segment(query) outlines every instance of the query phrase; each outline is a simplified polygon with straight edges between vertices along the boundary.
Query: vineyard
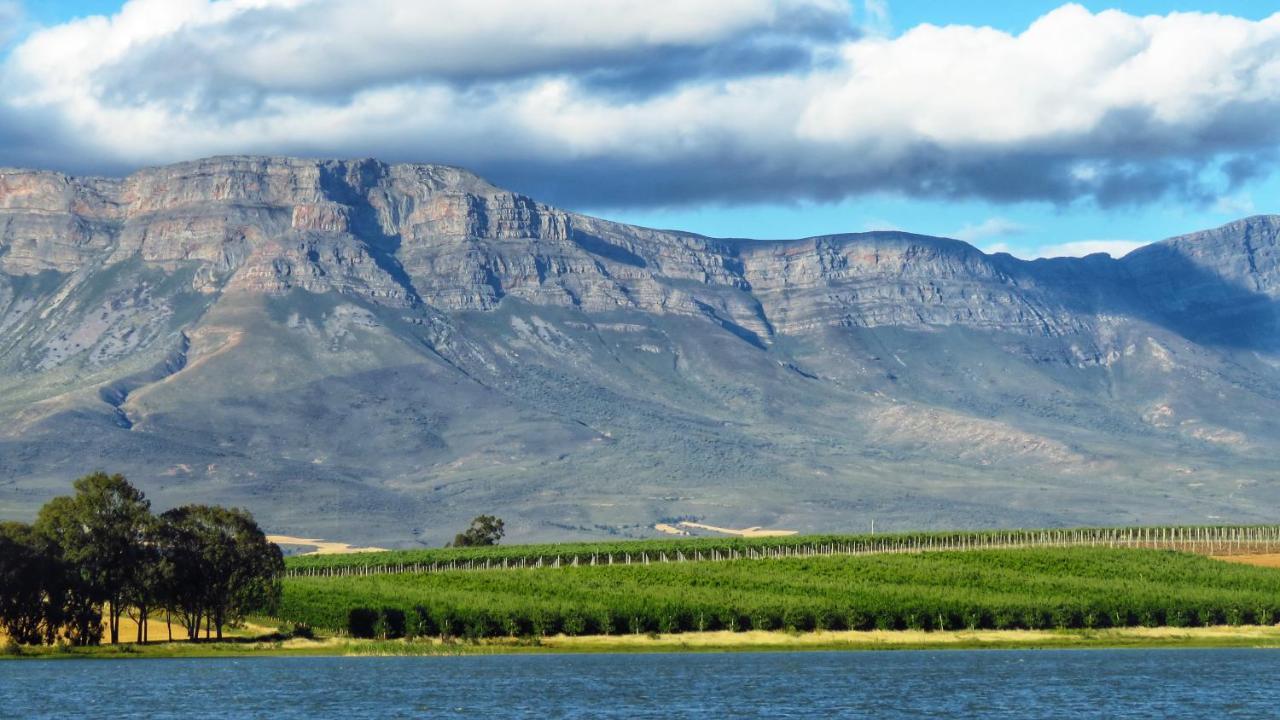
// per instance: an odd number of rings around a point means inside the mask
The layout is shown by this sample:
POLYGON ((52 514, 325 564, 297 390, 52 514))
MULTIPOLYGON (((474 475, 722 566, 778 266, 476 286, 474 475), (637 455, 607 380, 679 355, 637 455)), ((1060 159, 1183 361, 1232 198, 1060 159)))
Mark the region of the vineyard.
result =
MULTIPOLYGON (((453 571, 293 577, 286 580, 278 619, 360 636, 417 636, 490 637, 765 630, 915 629, 919 630, 1085 628, 1273 623, 1280 619, 1280 571, 1224 563, 1191 554, 1150 550, 1076 547, 804 556, 801 551, 812 544, 776 542, 747 544, 751 551, 789 552, 796 555, 767 560, 740 559, 698 563, 564 564, 556 571, 511 567, 484 572, 453 571)), ((697 547, 703 553, 748 552, 713 540, 713 547, 697 547)), ((688 545, 658 552, 689 553, 688 545)))
POLYGON ((1280 550, 1280 526, 1166 526, 1152 527, 933 532, 868 535, 818 535, 759 538, 693 538, 586 543, 408 550, 334 555, 299 556, 287 559, 286 577, 316 577, 406 573, 415 574, 461 570, 630 565, 675 562, 704 562, 761 559, 799 558, 1029 548, 1134 548, 1161 549, 1204 554, 1272 553, 1280 550))

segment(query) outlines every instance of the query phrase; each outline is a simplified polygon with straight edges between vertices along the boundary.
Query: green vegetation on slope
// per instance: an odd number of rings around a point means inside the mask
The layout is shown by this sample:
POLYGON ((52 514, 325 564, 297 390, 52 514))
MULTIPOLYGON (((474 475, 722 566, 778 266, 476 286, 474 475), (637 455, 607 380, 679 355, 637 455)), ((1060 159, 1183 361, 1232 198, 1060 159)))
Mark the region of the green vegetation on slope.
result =
POLYGON ((285 561, 290 574, 375 570, 382 572, 412 572, 459 567, 488 567, 641 563, 690 559, 694 560, 904 552, 927 550, 966 550, 1023 547, 1146 547, 1204 552, 1218 552, 1250 549, 1256 552, 1280 551, 1280 526, 1171 526, 922 532, 869 535, 803 535, 756 538, 681 538, 581 543, 419 549, 347 554, 294 556, 285 561))
POLYGON ((394 638, 398 633, 399 611, 405 614, 405 635, 479 637, 689 632, 704 630, 918 629, 922 630, 1084 628, 1273 623, 1280 617, 1280 572, 1223 563, 1197 556, 1154 550, 1078 548, 1002 550, 745 560, 710 563, 674 563, 330 577, 296 577, 285 580, 280 619, 341 631, 355 618, 368 634, 373 610, 373 632, 394 638))

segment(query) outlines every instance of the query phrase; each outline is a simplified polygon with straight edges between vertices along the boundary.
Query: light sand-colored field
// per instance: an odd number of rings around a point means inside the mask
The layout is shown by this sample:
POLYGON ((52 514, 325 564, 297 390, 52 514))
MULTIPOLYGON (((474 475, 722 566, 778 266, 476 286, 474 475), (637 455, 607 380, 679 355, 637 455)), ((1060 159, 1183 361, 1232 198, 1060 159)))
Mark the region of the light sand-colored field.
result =
POLYGON ((1231 555, 1217 556, 1216 559, 1222 560, 1228 562, 1252 565, 1260 567, 1276 568, 1280 568, 1280 554, 1253 554, 1251 555, 1231 555))
POLYGON ((670 524, 664 523, 659 523, 654 525, 654 529, 662 533, 671 535, 682 536, 686 536, 690 534, 686 531, 678 528, 670 524))
POLYGON ((642 649, 657 646, 675 646, 692 649, 705 648, 740 648, 784 649, 827 648, 923 647, 1042 646, 1157 644, 1234 642, 1268 644, 1280 643, 1280 626, 1216 626, 1192 628, 1127 628, 1089 631, 1015 630, 939 631, 819 631, 803 633, 768 631, 731 632, 725 631, 660 635, 656 637, 644 635, 583 636, 577 637, 558 636, 541 639, 541 646, 556 649, 590 651, 595 648, 642 649))
POLYGON ((343 554, 366 552, 378 552, 385 551, 385 548, 373 547, 358 547, 345 543, 280 535, 268 535, 267 540, 278 545, 296 547, 309 547, 314 549, 301 554, 308 555, 343 554))
POLYGON ((244 628, 240 641, 217 643, 155 643, 140 647, 74 648, 64 652, 45 647, 24 649, 23 654, 40 656, 62 652, 103 657, 133 657, 285 655, 409 655, 444 654, 645 652, 859 650, 977 648, 1241 647, 1280 647, 1280 626, 1220 627, 1201 628, 1131 628, 1100 630, 1031 631, 851 631, 798 633, 754 631, 742 633, 718 632, 654 635, 633 635, 542 638, 534 642, 516 638, 499 638, 473 642, 430 639, 378 641, 329 636, 314 640, 301 639, 246 641, 245 637, 263 637, 265 629, 244 628))
POLYGON ((683 521, 678 524, 682 527, 696 529, 732 536, 747 537, 775 537, 796 535, 798 531, 777 529, 765 529, 758 526, 741 529, 733 529, 714 526, 705 524, 683 521))

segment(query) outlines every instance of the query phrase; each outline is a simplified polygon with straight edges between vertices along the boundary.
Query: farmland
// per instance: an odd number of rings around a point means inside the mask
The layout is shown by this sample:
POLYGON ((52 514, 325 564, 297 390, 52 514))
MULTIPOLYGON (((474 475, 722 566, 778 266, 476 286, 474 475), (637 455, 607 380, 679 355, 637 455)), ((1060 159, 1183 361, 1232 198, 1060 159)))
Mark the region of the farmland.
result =
MULTIPOLYGON (((774 559, 728 559, 718 562, 666 562, 521 568, 325 576, 296 576, 286 579, 278 619, 356 635, 484 638, 757 631, 913 630, 918 631, 1083 629, 1273 624, 1280 618, 1280 572, 1164 550, 1101 547, 1033 548, 778 557, 774 559)), ((785 538, 769 541, 776 546, 798 548, 785 538)), ((487 550, 494 555, 514 549, 487 550)))
POLYGON ((378 573, 416 573, 471 569, 508 569, 512 568, 648 564, 666 562, 742 560, 995 549, 1049 548, 1137 548, 1164 549, 1215 555, 1275 552, 1280 549, 1280 525, 1231 527, 1215 526, 1159 526, 1149 527, 925 532, 871 535, 812 535, 759 538, 694 538, 558 544, 403 550, 331 555, 310 555, 288 558, 286 573, 291 576, 362 575, 378 573))

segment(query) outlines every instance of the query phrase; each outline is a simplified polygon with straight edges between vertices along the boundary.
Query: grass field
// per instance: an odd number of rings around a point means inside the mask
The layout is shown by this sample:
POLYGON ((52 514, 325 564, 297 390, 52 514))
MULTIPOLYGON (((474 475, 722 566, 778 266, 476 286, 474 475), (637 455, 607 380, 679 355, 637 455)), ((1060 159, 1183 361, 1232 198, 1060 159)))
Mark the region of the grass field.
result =
POLYGON ((338 632, 346 631, 351 610, 366 609, 381 618, 375 633, 397 635, 396 611, 404 612, 404 634, 471 638, 642 635, 718 631, 904 631, 1100 629, 1134 627, 1198 627, 1224 625, 1273 625, 1280 617, 1280 572, 1170 551, 1095 548, 1027 549, 675 563, 371 575, 348 577, 295 577, 287 579, 279 619, 338 632))

